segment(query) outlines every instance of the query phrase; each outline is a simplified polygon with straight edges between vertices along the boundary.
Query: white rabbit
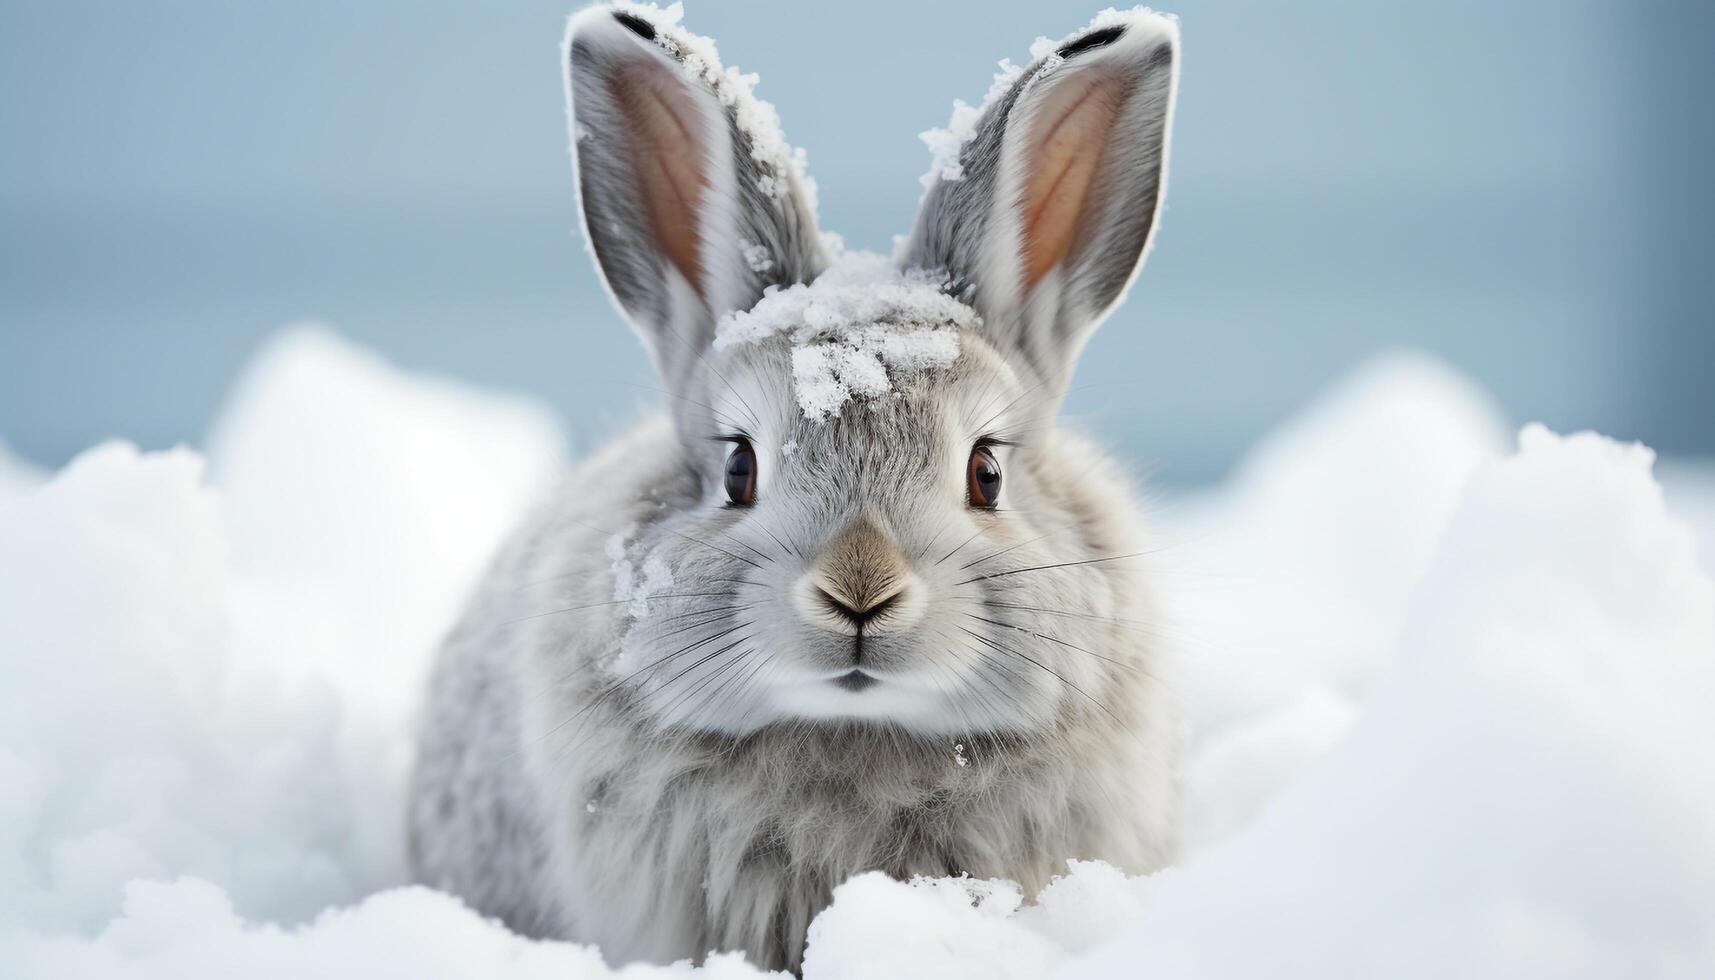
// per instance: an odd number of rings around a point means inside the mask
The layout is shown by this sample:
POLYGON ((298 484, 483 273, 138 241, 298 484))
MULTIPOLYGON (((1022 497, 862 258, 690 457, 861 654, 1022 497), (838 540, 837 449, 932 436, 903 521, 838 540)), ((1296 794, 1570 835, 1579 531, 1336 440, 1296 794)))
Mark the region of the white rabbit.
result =
POLYGON ((1080 349, 1140 268, 1160 206, 1178 57, 1175 22, 1144 11, 1104 15, 996 90, 955 156, 945 153, 897 261, 833 255, 818 234, 796 162, 745 77, 722 69, 711 46, 651 7, 594 7, 572 18, 564 53, 584 228, 611 294, 646 343, 672 406, 588 459, 510 541, 441 652, 426 710, 411 816, 415 873, 524 933, 598 943, 610 959, 666 961, 737 949, 765 966, 798 969, 809 923, 841 881, 857 872, 1009 878, 1033 895, 1072 858, 1106 860, 1141 874, 1173 856, 1177 727, 1151 622, 1149 583, 1130 560, 1144 549, 1136 491, 1108 457, 1052 422, 1080 349))

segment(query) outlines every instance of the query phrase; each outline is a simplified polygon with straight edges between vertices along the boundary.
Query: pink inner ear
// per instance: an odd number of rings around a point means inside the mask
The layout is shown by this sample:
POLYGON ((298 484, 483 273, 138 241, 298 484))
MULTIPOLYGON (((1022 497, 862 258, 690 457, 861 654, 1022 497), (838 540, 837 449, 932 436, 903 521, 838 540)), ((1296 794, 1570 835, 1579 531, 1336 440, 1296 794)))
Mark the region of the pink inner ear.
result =
POLYGON ((698 118, 681 81, 641 66, 615 82, 616 93, 632 128, 631 137, 635 171, 659 247, 692 286, 701 293, 699 208, 707 181, 703 172, 705 153, 701 136, 702 120, 698 118))
POLYGON ((1028 178, 1020 204, 1024 287, 1027 292, 1076 247, 1079 222, 1123 95, 1116 78, 1099 76, 1089 79, 1069 79, 1053 88, 1034 115, 1031 153, 1026 166, 1028 178))

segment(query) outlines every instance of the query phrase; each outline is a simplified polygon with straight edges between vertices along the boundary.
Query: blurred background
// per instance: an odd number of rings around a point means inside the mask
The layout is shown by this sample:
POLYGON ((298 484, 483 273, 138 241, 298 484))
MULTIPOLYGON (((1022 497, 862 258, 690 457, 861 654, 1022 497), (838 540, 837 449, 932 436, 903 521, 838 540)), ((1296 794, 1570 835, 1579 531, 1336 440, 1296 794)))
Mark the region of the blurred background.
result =
MULTIPOLYGON (((1706 298, 1715 198, 1709 179, 1715 4, 1316 0, 1287 4, 1178 0, 1185 47, 1168 208, 1148 270, 1088 349, 1068 411, 1173 486, 1214 480, 1272 423, 1359 361, 1402 345, 1438 353, 1486 387, 1514 420, 1599 429, 1682 456, 1715 455, 1715 335, 1706 298)), ((268 334, 296 319, 321 319, 406 366, 534 394, 557 406, 582 446, 621 423, 649 398, 617 382, 652 380, 642 351, 608 305, 578 235, 556 54, 568 0, 301 2, 6 0, 0 6, 0 436, 19 454, 51 467, 105 436, 128 436, 150 449, 200 440, 228 382, 268 334)), ((1031 39, 1074 31, 1100 6, 1031 0, 808 2, 693 2, 686 25, 718 39, 725 62, 756 72, 820 185, 822 224, 855 246, 884 250, 910 225, 928 156, 915 134, 945 122, 952 98, 981 99, 998 58, 1024 62, 1031 39)))

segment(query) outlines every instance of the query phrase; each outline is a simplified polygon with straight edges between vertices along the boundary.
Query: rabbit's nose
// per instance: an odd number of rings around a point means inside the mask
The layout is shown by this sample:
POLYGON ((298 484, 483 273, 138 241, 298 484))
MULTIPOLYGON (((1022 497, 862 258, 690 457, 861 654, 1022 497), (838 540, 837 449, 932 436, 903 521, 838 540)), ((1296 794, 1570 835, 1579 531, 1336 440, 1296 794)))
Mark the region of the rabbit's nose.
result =
POLYGON ((859 626, 895 606, 905 592, 903 586, 878 598, 868 598, 853 600, 829 590, 825 584, 816 583, 813 587, 818 599, 830 610, 849 619, 859 626))
POLYGON ((841 587, 839 583, 822 574, 813 573, 804 577, 796 591, 799 611, 807 621, 838 633, 868 636, 898 632, 915 624, 921 617, 923 610, 923 585, 906 571, 901 577, 884 585, 854 593, 841 587))
POLYGON ((920 617, 923 588, 889 537, 871 520, 861 517, 839 533, 827 546, 799 589, 800 609, 809 620, 845 633, 892 631, 911 625, 920 617))

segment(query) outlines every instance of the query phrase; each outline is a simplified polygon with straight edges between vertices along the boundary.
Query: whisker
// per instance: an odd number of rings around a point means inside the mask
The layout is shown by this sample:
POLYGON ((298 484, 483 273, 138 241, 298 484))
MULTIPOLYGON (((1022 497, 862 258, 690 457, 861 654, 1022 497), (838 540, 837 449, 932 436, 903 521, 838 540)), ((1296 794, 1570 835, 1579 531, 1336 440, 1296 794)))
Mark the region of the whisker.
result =
POLYGON ((744 400, 742 395, 730 381, 716 369, 704 354, 701 345, 685 337, 676 324, 669 322, 667 333, 681 344, 708 370, 721 380, 738 400, 753 424, 753 429, 760 429, 761 425, 754 411, 744 400))
MULTIPOLYGON (((688 721, 693 721, 701 716, 704 711, 710 709, 718 700, 722 691, 736 684, 741 690, 748 686, 760 670, 774 659, 777 651, 766 656, 755 660, 749 670, 736 673, 711 694, 704 704, 700 704, 690 716, 688 721)), ((755 698, 753 703, 740 718, 740 722, 747 721, 755 709, 755 698)), ((754 658, 755 651, 751 650, 748 655, 754 658)), ((699 729, 701 725, 690 725, 694 729, 699 729)))
POLYGON ((1147 556, 1155 552, 1142 551, 1120 555, 1020 568, 990 573, 956 583, 954 587, 997 578, 1029 572, 1041 571, 1111 562, 1147 556))
POLYGON ((944 555, 935 564, 937 566, 944 562, 966 546, 983 532, 984 528, 979 527, 971 536, 966 539, 951 551, 944 555))
MULTIPOLYGON (((762 658, 743 682, 749 684, 762 670, 769 670, 771 675, 779 651, 775 650, 762 658)), ((752 703, 733 726, 740 731, 761 708, 761 699, 753 699, 752 703)), ((729 757, 737 752, 743 743, 743 738, 732 740, 719 754, 725 757, 729 757)))
MULTIPOLYGON (((541 736, 546 738, 595 707, 605 698, 644 674, 655 669, 708 643, 721 639, 744 627, 741 623, 716 632, 690 643, 671 654, 666 655, 623 677, 613 681, 592 697, 590 701, 572 715, 541 736)), ((580 665, 560 679, 562 683, 585 665, 580 665)))
POLYGON ((734 535, 724 530, 718 532, 725 538, 749 550, 763 559, 768 562, 773 563, 775 559, 771 556, 734 535))
MULTIPOLYGON (((581 727, 571 732, 566 740, 566 747, 562 748, 555 754, 559 759, 563 759, 583 746, 600 731, 600 726, 592 729, 587 733, 583 733, 583 726, 579 726, 581 727)), ((750 637, 740 637, 730 643, 706 656, 700 657, 692 664, 667 680, 665 680, 659 690, 663 690, 690 671, 703 662, 708 662, 713 657, 717 657, 745 642, 750 637)), ((596 701, 591 704, 585 705, 585 707, 595 707, 596 701)), ((748 626, 750 623, 744 623, 740 626, 748 626)), ((567 723, 561 723, 562 726, 567 723)))
MULTIPOLYGON (((636 598, 625 598, 562 608, 535 613, 489 625, 487 629, 494 630, 545 617, 574 612, 585 611, 633 602, 636 598)), ((720 597, 730 595, 725 592, 701 592, 695 593, 660 594, 641 597, 646 601, 698 597, 720 597)))
POLYGON ((1048 379, 1044 379, 1028 387, 976 428, 979 433, 987 432, 993 423, 1026 397, 1045 387, 1048 383, 1048 379))
MULTIPOLYGON (((998 710, 994 702, 973 685, 962 685, 950 667, 930 661, 947 680, 948 701, 958 706, 958 693, 966 693, 978 701, 979 705, 991 719, 999 719, 1004 713, 998 710)), ((1014 698, 983 670, 979 670, 974 674, 1004 700, 1016 703, 1014 698)), ((974 654, 985 664, 990 661, 989 655, 979 648, 967 643, 960 646, 974 654)), ((985 730, 972 724, 962 708, 958 708, 965 727, 973 734, 985 730)), ((946 638, 950 644, 952 638, 946 638)))
POLYGON ((743 604, 741 605, 734 605, 711 607, 677 613, 669 616, 660 617, 656 622, 670 622, 698 615, 720 612, 727 612, 748 609, 754 604, 743 604))
POLYGON ((761 393, 766 408, 777 417, 781 416, 774 403, 769 386, 762 381, 757 371, 755 362, 746 362, 745 367, 752 381, 761 393))
MULTIPOLYGON (((954 696, 958 693, 958 686, 949 666, 932 657, 924 661, 924 665, 934 673, 936 692, 960 715, 961 727, 968 732, 975 730, 959 698, 954 696)), ((941 639, 944 644, 947 639, 942 635, 941 639)))
MULTIPOLYGON (((660 713, 662 717, 671 717, 674 709, 705 689, 719 677, 754 654, 754 648, 747 647, 725 663, 711 672, 668 706, 662 708, 660 713)), ((688 713, 684 722, 679 723, 676 727, 691 728, 690 721, 698 716, 707 704, 706 700, 700 702, 688 713)), ((713 697, 726 688, 728 684, 739 676, 741 672, 736 672, 711 689, 708 697, 713 697)))
POLYGON ((698 622, 678 627, 663 633, 656 634, 651 638, 655 642, 660 642, 696 629, 706 625, 710 625, 723 619, 731 618, 727 612, 717 612, 698 622))
POLYGON ((704 581, 711 582, 724 583, 749 587, 766 589, 768 587, 763 583, 743 579, 723 578, 709 578, 704 581))
MULTIPOLYGON (((1016 683, 1023 684, 1023 678, 1010 664, 993 656, 982 647, 967 643, 963 645, 963 649, 975 654, 984 665, 1004 673, 1016 683)), ((998 682, 985 671, 978 671, 976 676, 983 681, 1007 704, 1015 708, 1020 705, 1019 698, 1012 692, 1000 686, 998 682)), ((995 709, 993 703, 978 695, 988 709, 997 719, 1005 714, 995 709)), ((971 694, 977 694, 976 688, 971 688, 971 694)))
POLYGON ((734 395, 753 423, 753 429, 760 430, 762 426, 756 412, 745 400, 741 392, 702 354, 700 350, 695 350, 696 355, 699 361, 724 384, 734 395))
POLYGON ((1154 677, 1149 672, 1138 665, 1124 662, 1054 636, 1034 630, 1022 625, 975 615, 970 613, 964 613, 970 618, 996 626, 1020 632, 1052 642, 1086 654, 1123 669, 1135 671, 1145 676, 1154 677))
POLYGON ((661 387, 608 379, 593 379, 599 382, 615 384, 658 393, 709 411, 715 420, 733 429, 743 429, 743 426, 715 407, 661 387))
MULTIPOLYGON (((1018 401, 1040 389, 1048 383, 1044 380, 1028 388, 1010 403, 992 416, 978 431, 988 431, 993 422, 1010 410, 1018 401)), ((1070 387, 1061 393, 1062 398, 1084 391, 1100 388, 1132 384, 1131 380, 1087 383, 1070 387)), ((1010 428, 994 432, 995 435, 1007 435, 1034 431, 1051 430, 1061 427, 1058 421, 1050 420, 1040 424, 1021 428, 1010 428)))
POLYGON ((927 542, 916 557, 916 562, 921 562, 926 555, 936 542, 938 542, 947 529, 947 525, 943 524, 936 532, 934 536, 927 542))
POLYGON ((1163 624, 1143 620, 1109 616, 1016 603, 974 595, 958 594, 951 597, 970 600, 992 606, 1055 616, 1074 618, 1129 628, 1159 638, 1171 638, 1179 635, 1163 624))
POLYGON ((975 566, 994 559, 1017 549, 1044 539, 1050 536, 1080 526, 1076 523, 1071 523, 1000 550, 961 566, 961 570, 967 570, 975 566))
POLYGON ((803 554, 795 547, 789 546, 783 541, 764 523, 748 515, 745 520, 753 523, 771 538, 781 547, 783 554, 789 551, 803 559, 803 554))
MULTIPOLYGON (((675 535, 724 555, 734 560, 743 562, 761 570, 761 565, 753 561, 674 529, 657 524, 656 528, 675 535)), ((617 536, 616 532, 609 531, 595 525, 573 519, 567 518, 569 522, 606 534, 617 536)))
MULTIPOLYGON (((751 638, 749 634, 740 636, 732 642, 722 646, 708 654, 699 657, 662 682, 655 692, 658 696, 667 690, 675 683, 688 675, 699 667, 739 647, 751 638)), ((685 695, 677 695, 672 702, 659 710, 657 714, 664 718, 670 715, 672 709, 682 702, 685 695)), ((729 666, 730 662, 703 678, 703 684, 711 677, 717 675, 729 666)), ((700 690, 702 685, 698 684, 691 690, 700 690)))
MULTIPOLYGON (((712 659, 732 649, 750 638, 748 634, 739 638, 739 639, 693 661, 662 683, 658 691, 664 690, 686 674, 712 659)), ((743 623, 733 629, 749 627, 752 623, 743 623)))
POLYGON ((1027 661, 1057 678, 1064 684, 1081 695, 1130 732, 1130 726, 1106 705, 1053 669, 1022 652, 1014 650, 992 637, 985 637, 962 626, 960 628, 979 641, 1027 661))

